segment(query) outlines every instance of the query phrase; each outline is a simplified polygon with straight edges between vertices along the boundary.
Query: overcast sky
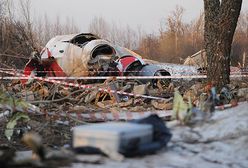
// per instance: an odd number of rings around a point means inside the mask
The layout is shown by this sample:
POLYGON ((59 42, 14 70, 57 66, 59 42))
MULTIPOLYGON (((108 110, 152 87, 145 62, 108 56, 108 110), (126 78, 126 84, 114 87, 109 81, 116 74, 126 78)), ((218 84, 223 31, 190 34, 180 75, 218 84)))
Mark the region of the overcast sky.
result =
MULTIPOLYGON (((157 31, 159 27, 161 19, 167 17, 175 8, 177 4, 185 8, 185 13, 184 20, 189 21, 198 16, 203 9, 203 0, 31 0, 32 4, 32 10, 35 16, 44 16, 45 12, 49 18, 54 19, 58 16, 62 18, 73 18, 76 23, 81 29, 83 31, 87 31, 90 21, 96 16, 100 16, 110 23, 113 22, 120 24, 124 26, 128 24, 134 29, 138 26, 142 27, 147 33, 152 33, 157 31)), ((248 10, 248 0, 243 0, 243 10, 248 10)))

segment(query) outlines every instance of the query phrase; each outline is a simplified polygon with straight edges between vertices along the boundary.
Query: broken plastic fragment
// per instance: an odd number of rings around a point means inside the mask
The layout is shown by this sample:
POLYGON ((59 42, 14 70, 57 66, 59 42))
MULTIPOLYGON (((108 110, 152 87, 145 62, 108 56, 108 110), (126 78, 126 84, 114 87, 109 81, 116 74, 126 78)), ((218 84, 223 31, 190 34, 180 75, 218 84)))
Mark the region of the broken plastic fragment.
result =
POLYGON ((27 114, 21 113, 16 113, 10 120, 7 125, 6 128, 5 132, 5 136, 6 136, 8 140, 11 140, 11 138, 14 132, 14 129, 16 125, 18 120, 29 121, 30 119, 27 114))
POLYGON ((177 119, 178 120, 182 123, 187 123, 189 119, 190 121, 190 117, 192 114, 191 112, 192 108, 191 99, 189 96, 189 104, 185 103, 182 96, 181 95, 178 90, 175 90, 174 96, 173 107, 173 118, 177 119))

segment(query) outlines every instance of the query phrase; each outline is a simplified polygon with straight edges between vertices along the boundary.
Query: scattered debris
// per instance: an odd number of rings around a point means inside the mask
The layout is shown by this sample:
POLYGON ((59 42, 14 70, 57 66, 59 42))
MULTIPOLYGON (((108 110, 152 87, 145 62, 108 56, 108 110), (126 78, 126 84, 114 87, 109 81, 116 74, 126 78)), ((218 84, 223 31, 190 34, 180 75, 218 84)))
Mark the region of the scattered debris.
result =
MULTIPOLYGON (((184 65, 192 66, 197 67, 198 71, 201 73, 205 73, 205 71, 207 67, 207 62, 206 51, 207 50, 203 49, 192 55, 187 57, 184 62, 184 65)), ((242 69, 239 67, 235 67, 231 66, 230 69, 230 74, 233 75, 241 75, 242 73, 242 69)))
MULTIPOLYGON (((213 109, 215 105, 215 110, 229 108, 233 107, 237 105, 237 100, 245 99, 245 92, 241 92, 241 88, 235 86, 224 89, 218 95, 215 91, 215 89, 208 87, 202 83, 196 82, 191 86, 178 88, 181 84, 174 83, 160 90, 157 88, 150 88, 149 85, 142 85, 138 82, 111 80, 100 84, 91 84, 100 87, 108 88, 111 84, 113 89, 134 93, 135 89, 141 87, 142 92, 135 94, 153 94, 153 96, 166 96, 161 100, 152 100, 136 97, 131 97, 119 94, 114 96, 106 92, 101 92, 90 89, 78 89, 71 87, 57 86, 47 83, 38 83, 34 80, 25 86, 28 93, 32 95, 32 99, 27 98, 29 94, 23 94, 23 89, 19 82, 9 83, 4 84, 5 93, 2 92, 0 104, 2 119, 1 128, 5 128, 9 122, 15 118, 17 121, 15 126, 8 129, 12 131, 10 142, 4 137, 0 138, 0 151, 2 151, 2 145, 5 144, 11 148, 15 147, 17 150, 22 149, 28 150, 21 142, 21 137, 24 133, 23 141, 34 151, 32 152, 39 156, 34 157, 34 154, 28 154, 29 160, 24 162, 13 155, 14 162, 5 162, 0 160, 0 162, 9 165, 20 165, 45 166, 49 164, 54 164, 58 158, 66 158, 63 164, 68 166, 72 163, 103 164, 105 159, 103 156, 99 155, 88 160, 88 155, 76 155, 69 149, 64 150, 62 147, 67 144, 72 140, 72 134, 70 130, 73 127, 91 122, 108 121, 105 119, 130 120, 134 118, 141 118, 153 113, 157 110, 165 110, 164 115, 166 120, 171 119, 167 117, 172 114, 165 111, 173 109, 174 113, 174 118, 179 120, 181 124, 196 127, 200 124, 211 122, 214 116, 213 109), (164 93, 168 90, 176 89, 174 97, 164 93), (44 92, 40 92, 44 88, 49 91, 49 96, 44 96, 44 92), (38 132, 41 136, 34 134, 24 134, 29 131, 38 132), (86 118, 81 118, 87 114, 91 120, 86 120, 86 118), (42 149, 44 149, 44 159, 41 153, 42 149), (31 105, 28 101, 37 105, 37 106, 31 105), (23 118, 26 122, 20 122, 23 118), (14 116, 21 114, 18 118, 14 116), (42 142, 38 139, 42 137, 42 142), (37 144, 42 144, 39 148, 37 144), (88 100, 86 104, 85 100, 88 100)), ((162 148, 158 144, 151 147, 149 151, 162 148)), ((8 157, 8 153, 4 152, 1 154, 4 158, 8 157)), ((120 159, 121 157, 115 158, 119 155, 114 154, 111 158, 120 159)), ((196 134, 194 142, 199 138, 196 134)), ((156 133, 152 135, 161 135, 161 133, 156 133)), ((0 133, 4 136, 4 130, 0 133)), ((167 142, 170 138, 162 142, 167 142)), ((154 123, 160 123, 156 120, 154 123)), ((18 155, 19 151, 14 153, 18 155)), ((131 154, 134 154, 132 149, 131 154)))
POLYGON ((237 95, 239 99, 241 99, 243 101, 247 101, 248 99, 248 88, 240 88, 238 91, 237 95))
POLYGON ((178 90, 175 90, 173 105, 173 118, 180 121, 181 124, 187 123, 191 116, 192 105, 191 103, 190 96, 189 99, 189 104, 185 103, 182 96, 178 90))
POLYGON ((5 135, 9 141, 10 141, 14 131, 14 129, 16 125, 19 120, 26 122, 30 120, 29 116, 26 114, 24 114, 19 112, 15 114, 14 114, 10 120, 7 124, 5 132, 5 135))
POLYGON ((151 101, 152 106, 156 109, 161 110, 172 110, 173 108, 173 103, 171 101, 174 99, 170 98, 169 99, 165 101, 165 100, 158 101, 152 100, 151 101))
MULTIPOLYGON (((0 137, 0 164, 6 167, 26 166, 46 167, 53 164, 58 167, 57 160, 63 160, 60 165, 65 166, 75 163, 103 164, 106 159, 101 154, 89 159, 88 155, 79 155, 72 150, 70 145, 73 140, 73 147, 91 146, 100 148, 102 152, 116 160, 121 160, 126 156, 141 155, 154 152, 168 145, 168 151, 175 150, 176 146, 185 145, 195 154, 200 152, 190 148, 188 143, 203 143, 215 141, 214 137, 206 138, 205 133, 201 133, 197 128, 207 130, 206 125, 212 128, 209 123, 219 123, 216 119, 216 111, 234 107, 242 101, 248 101, 248 85, 244 82, 235 84, 236 80, 230 85, 223 87, 219 93, 212 84, 206 84, 204 80, 199 81, 191 80, 190 75, 198 73, 196 67, 167 64, 162 64, 143 59, 138 55, 127 49, 114 45, 91 34, 80 34, 69 36, 59 36, 52 39, 41 53, 34 53, 23 74, 46 77, 82 77, 81 79, 71 78, 69 82, 60 80, 60 84, 47 78, 37 81, 31 77, 29 81, 22 81, 2 82, 0 93, 0 134, 5 136, 0 137), (176 126, 186 130, 185 134, 181 133, 178 139, 178 132, 172 139, 172 133, 165 125, 164 121, 171 121, 176 120, 176 126), (177 79, 170 79, 165 77, 182 74, 189 75, 188 82, 177 79), (139 125, 148 125, 145 130, 128 129, 130 125, 139 125), (104 130, 105 123, 97 124, 97 128, 93 125, 97 122, 105 122, 108 121, 119 121, 117 125, 113 123, 106 123, 111 126, 104 130), (108 77, 107 80, 99 78, 93 81, 83 78, 88 77, 108 77), (27 156, 25 161, 18 156, 24 154, 19 150, 24 150, 27 156), (108 134, 100 136, 105 130, 108 134), (86 137, 91 141, 82 141, 86 137), (125 124, 128 128, 124 127, 116 129, 125 124), (125 77, 120 80, 116 76, 125 77), (89 128, 94 128, 97 134, 89 128), (79 64, 71 64, 75 61, 79 64), (137 78, 127 79, 133 76, 137 78), (80 128, 85 132, 79 132, 80 128), (138 78, 143 76, 149 78, 138 78), (132 121, 127 123, 121 121, 132 121)), ((205 159, 215 160, 210 157, 204 156, 205 159)), ((220 118, 221 112, 217 112, 220 118)), ((87 148, 86 152, 92 151, 87 148)), ((230 132, 230 136, 235 135, 230 132)))
POLYGON ((147 85, 136 85, 138 86, 135 85, 133 89, 133 93, 136 95, 143 95, 147 94, 147 85))

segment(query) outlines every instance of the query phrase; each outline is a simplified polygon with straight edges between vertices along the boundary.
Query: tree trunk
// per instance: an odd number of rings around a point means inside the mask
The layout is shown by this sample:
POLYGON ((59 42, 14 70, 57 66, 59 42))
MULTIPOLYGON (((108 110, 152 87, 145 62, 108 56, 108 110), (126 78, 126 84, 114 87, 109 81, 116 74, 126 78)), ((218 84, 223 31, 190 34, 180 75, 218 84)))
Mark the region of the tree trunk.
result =
POLYGON ((230 83, 230 56, 232 43, 234 34, 237 24, 240 13, 242 2, 242 0, 220 0, 204 0, 205 20, 205 29, 204 38, 207 60, 208 63, 207 70, 208 81, 214 83, 219 87, 224 85, 230 83))

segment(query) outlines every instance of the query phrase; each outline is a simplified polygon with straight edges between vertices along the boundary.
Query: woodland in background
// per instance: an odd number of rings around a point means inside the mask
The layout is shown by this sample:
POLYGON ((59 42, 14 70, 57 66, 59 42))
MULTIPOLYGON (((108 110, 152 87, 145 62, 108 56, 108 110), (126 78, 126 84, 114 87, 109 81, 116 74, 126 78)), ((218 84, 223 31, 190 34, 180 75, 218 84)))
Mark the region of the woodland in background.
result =
MULTIPOLYGON (((100 17, 95 17, 90 24, 88 28, 88 31, 96 34, 103 38, 107 39, 112 42, 131 49, 143 56, 143 57, 163 62, 176 63, 182 63, 185 58, 203 49, 204 27, 204 15, 203 13, 197 18, 191 21, 187 22, 183 19, 185 10, 178 5, 167 18, 161 16, 160 29, 153 31, 157 33, 147 34, 139 25, 136 30, 127 25, 125 27, 121 24, 111 23, 100 17)), ((36 18, 31 17, 31 9, 32 5, 29 0, 20 1, 20 5, 11 4, 12 1, 0 0, 0 55, 0 67, 7 67, 1 63, 3 63, 13 67, 22 68, 27 60, 10 57, 9 55, 13 55, 26 58, 30 57, 30 53, 34 50, 40 51, 48 41, 48 40, 57 35, 77 33, 80 33, 80 29, 71 18, 62 19, 58 16, 55 21, 50 19, 47 15, 36 18)), ((244 54, 248 55, 248 11, 242 11, 235 34, 231 56, 231 64, 234 66, 242 65, 244 54)))

